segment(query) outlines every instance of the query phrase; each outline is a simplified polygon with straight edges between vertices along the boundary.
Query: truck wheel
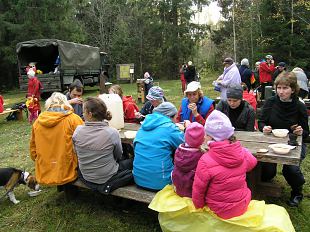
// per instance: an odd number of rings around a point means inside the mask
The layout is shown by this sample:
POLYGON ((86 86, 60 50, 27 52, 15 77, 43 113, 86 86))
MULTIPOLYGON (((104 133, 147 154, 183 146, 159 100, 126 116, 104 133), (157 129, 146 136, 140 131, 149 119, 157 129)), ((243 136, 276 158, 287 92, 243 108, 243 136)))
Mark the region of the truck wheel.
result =
POLYGON ((44 100, 48 99, 51 95, 53 93, 51 92, 43 92, 45 93, 41 93, 41 98, 44 100))

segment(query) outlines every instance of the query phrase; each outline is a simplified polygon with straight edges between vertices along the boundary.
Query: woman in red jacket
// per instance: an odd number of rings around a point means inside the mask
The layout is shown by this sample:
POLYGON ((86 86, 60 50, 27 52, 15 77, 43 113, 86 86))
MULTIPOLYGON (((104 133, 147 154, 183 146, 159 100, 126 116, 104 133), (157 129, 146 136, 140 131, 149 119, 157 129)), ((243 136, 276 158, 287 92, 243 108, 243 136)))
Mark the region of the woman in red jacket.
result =
POLYGON ((272 76, 275 69, 273 57, 271 55, 267 55, 266 57, 266 61, 260 63, 259 70, 259 76, 261 87, 261 99, 265 99, 265 87, 268 86, 272 86, 272 76))

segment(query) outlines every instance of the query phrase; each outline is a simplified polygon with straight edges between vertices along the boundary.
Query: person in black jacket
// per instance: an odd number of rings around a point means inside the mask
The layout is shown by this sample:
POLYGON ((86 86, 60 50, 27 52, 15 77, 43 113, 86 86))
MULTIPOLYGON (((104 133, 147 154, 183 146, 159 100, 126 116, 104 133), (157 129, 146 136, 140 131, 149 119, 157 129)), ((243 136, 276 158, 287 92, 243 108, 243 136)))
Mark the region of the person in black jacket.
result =
POLYGON ((188 61, 188 65, 186 69, 185 70, 184 75, 186 82, 186 84, 189 84, 190 82, 195 81, 196 75, 196 69, 192 62, 193 61, 188 61))
POLYGON ((239 72, 241 77, 241 81, 247 85, 248 92, 251 88, 251 80, 252 72, 249 68, 249 63, 248 59, 245 58, 241 60, 241 66, 239 68, 239 72))
MULTIPOLYGON (((261 117, 259 120, 259 129, 265 133, 270 133, 274 129, 288 129, 292 135, 300 136, 304 139, 308 137, 309 133, 308 119, 306 107, 298 98, 299 87, 297 83, 297 78, 293 72, 287 72, 278 76, 275 81, 276 95, 266 100, 262 110, 261 117)), ((298 206, 303 199, 302 188, 305 181, 304 177, 300 169, 300 166, 288 165, 283 165, 282 173, 288 184, 292 187, 291 196, 288 202, 289 206, 298 206)), ((270 181, 276 174, 276 164, 270 163, 262 163, 262 181, 270 181)), ((306 147, 304 143, 302 143, 301 156, 301 160, 305 158, 306 151, 306 147)))
POLYGON ((241 85, 236 84, 231 86, 227 89, 227 99, 225 100, 221 100, 217 106, 216 109, 220 111, 226 115, 230 120, 235 130, 242 131, 254 131, 255 119, 255 112, 253 108, 247 101, 243 100, 243 89, 241 85))
POLYGON ((276 68, 275 72, 273 73, 272 78, 273 84, 275 80, 282 72, 286 72, 286 63, 284 62, 279 62, 277 67, 276 68))

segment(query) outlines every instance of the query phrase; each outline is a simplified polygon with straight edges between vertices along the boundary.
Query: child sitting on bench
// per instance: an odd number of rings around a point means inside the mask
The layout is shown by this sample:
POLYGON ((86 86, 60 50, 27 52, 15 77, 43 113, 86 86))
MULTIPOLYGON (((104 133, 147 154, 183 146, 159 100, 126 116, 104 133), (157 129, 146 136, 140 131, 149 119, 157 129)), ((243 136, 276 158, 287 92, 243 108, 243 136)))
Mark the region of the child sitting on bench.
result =
POLYGON ((175 190, 178 195, 184 197, 190 197, 191 199, 192 193, 192 187, 195 173, 198 162, 201 157, 204 153, 201 147, 204 141, 205 132, 204 131, 204 127, 200 124, 196 122, 192 122, 186 129, 185 134, 185 143, 181 144, 177 149, 175 153, 174 160, 175 165, 172 174, 172 181, 175 187, 175 190))
POLYGON ((201 158, 198 163, 194 180, 192 196, 193 202, 196 208, 202 208, 206 205, 221 218, 227 219, 241 215, 246 212, 251 199, 251 191, 247 186, 246 177, 246 173, 255 167, 257 163, 256 159, 248 150, 241 146, 240 142, 234 137, 234 129, 228 117, 218 110, 214 110, 207 119, 205 125, 206 141, 208 141, 209 149, 201 158))

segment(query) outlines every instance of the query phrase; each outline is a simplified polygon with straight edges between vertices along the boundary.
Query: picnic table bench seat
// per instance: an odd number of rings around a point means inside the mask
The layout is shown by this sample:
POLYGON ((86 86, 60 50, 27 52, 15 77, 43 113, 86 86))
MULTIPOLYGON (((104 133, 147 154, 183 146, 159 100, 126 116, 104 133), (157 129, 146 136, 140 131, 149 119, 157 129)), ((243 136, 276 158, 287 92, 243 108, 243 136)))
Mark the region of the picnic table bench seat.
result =
POLYGON ((1 114, 0 112, 0 115, 5 115, 15 112, 17 113, 17 118, 18 120, 22 120, 23 118, 22 110, 20 109, 8 109, 4 110, 1 114))
MULTIPOLYGON (((156 194, 157 193, 146 190, 139 188, 134 184, 132 185, 121 187, 111 192, 110 195, 117 196, 119 197, 137 201, 140 202, 147 203, 149 204, 152 200, 156 194)), ((85 188, 90 189, 79 179, 71 183, 73 185, 81 188, 85 188)))

